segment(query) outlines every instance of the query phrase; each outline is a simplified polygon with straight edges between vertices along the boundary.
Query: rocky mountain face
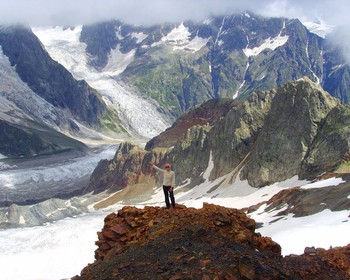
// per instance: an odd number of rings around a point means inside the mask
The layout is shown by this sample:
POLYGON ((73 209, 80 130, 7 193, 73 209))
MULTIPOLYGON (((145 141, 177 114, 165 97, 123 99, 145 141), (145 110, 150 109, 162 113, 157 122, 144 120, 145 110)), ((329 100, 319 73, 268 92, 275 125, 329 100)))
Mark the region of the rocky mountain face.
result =
POLYGON ((92 88, 83 80, 77 81, 68 70, 51 58, 31 29, 23 26, 0 26, 0 62, 1 66, 0 75, 0 99, 1 141, 0 153, 9 157, 24 156, 31 156, 51 152, 61 151, 67 149, 80 149, 84 146, 69 138, 61 132, 82 137, 81 126, 100 131, 115 131, 120 129, 118 117, 114 111, 106 105, 97 91, 92 88))
POLYGON ((73 277, 74 280, 83 279, 332 279, 350 279, 350 246, 326 250, 317 248, 305 248, 305 253, 299 256, 293 255, 281 257, 281 247, 269 237, 264 237, 255 232, 255 221, 247 217, 242 210, 226 208, 214 205, 204 204, 202 209, 187 208, 183 206, 170 210, 157 207, 147 207, 140 209, 133 207, 125 207, 116 213, 112 213, 105 218, 104 225, 98 236, 96 243, 98 248, 95 252, 95 261, 82 270, 81 275, 73 277))
POLYGON ((90 64, 99 69, 106 67, 114 56, 131 57, 130 62, 120 76, 125 81, 157 101, 163 109, 176 118, 192 107, 213 98, 245 98, 258 90, 270 90, 283 85, 288 82, 306 76, 320 85, 331 94, 344 102, 348 102, 348 86, 349 67, 338 48, 329 41, 309 32, 296 18, 292 20, 281 18, 265 18, 251 14, 244 14, 216 17, 204 22, 185 22, 177 24, 167 24, 148 27, 127 25, 119 21, 114 21, 83 27, 80 40, 87 44, 87 52, 91 57, 90 64))
POLYGON ((96 194, 108 189, 112 191, 117 191, 137 182, 141 180, 144 176, 142 170, 148 169, 144 160, 149 156, 146 151, 130 143, 120 144, 117 152, 112 160, 101 160, 98 164, 90 178, 89 185, 84 189, 84 194, 92 191, 96 194))
POLYGON ((255 92, 246 100, 212 100, 192 110, 183 116, 170 128, 147 143, 145 150, 129 143, 121 144, 113 160, 100 162, 91 177, 88 190, 102 191, 108 189, 117 190, 153 177, 152 171, 148 165, 151 160, 160 166, 167 162, 171 163, 177 175, 177 185, 183 185, 187 181, 186 187, 191 188, 207 180, 213 181, 222 177, 221 183, 234 182, 238 175, 241 180, 246 179, 251 186, 260 187, 285 180, 297 175, 302 179, 312 179, 325 172, 338 171, 347 172, 349 153, 348 113, 349 106, 332 97, 319 86, 308 79, 308 77, 288 84, 276 90, 255 92))
POLYGON ((326 146, 333 146, 334 142, 329 143, 328 136, 328 132, 323 134, 324 123, 332 109, 340 105, 337 100, 332 98, 318 86, 306 80, 296 82, 290 83, 278 90, 271 104, 271 108, 265 119, 254 148, 249 151, 249 156, 246 163, 242 169, 242 178, 248 179, 251 185, 259 187, 261 186, 290 178, 292 174, 297 174, 301 178, 305 178, 317 175, 337 167, 346 155, 344 149, 348 149, 347 144, 343 145, 336 145, 336 150, 343 150, 336 155, 333 161, 330 161, 329 153, 329 149, 315 149, 314 143, 321 137, 320 141, 326 146), (315 157, 319 157, 323 158, 323 163, 314 164, 315 157), (317 156, 312 154, 317 152, 317 156))
POLYGON ((0 44, 3 52, 9 59, 12 66, 15 66, 17 72, 21 79, 38 95, 56 107, 63 109, 67 109, 78 121, 94 126, 101 126, 100 118, 106 111, 106 105, 101 99, 98 93, 93 89, 84 81, 76 81, 70 73, 66 69, 51 58, 42 46, 38 39, 29 28, 18 26, 12 26, 10 27, 2 27, 0 30, 0 44))

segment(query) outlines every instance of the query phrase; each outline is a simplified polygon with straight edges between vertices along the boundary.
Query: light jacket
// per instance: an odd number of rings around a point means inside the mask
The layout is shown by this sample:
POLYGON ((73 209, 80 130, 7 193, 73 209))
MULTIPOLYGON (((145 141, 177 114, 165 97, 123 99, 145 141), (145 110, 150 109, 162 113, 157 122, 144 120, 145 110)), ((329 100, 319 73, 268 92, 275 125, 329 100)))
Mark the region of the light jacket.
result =
POLYGON ((169 186, 174 187, 175 185, 175 175, 174 171, 170 170, 165 170, 158 167, 154 165, 153 164, 153 168, 156 169, 157 172, 162 172, 163 174, 163 186, 169 186))

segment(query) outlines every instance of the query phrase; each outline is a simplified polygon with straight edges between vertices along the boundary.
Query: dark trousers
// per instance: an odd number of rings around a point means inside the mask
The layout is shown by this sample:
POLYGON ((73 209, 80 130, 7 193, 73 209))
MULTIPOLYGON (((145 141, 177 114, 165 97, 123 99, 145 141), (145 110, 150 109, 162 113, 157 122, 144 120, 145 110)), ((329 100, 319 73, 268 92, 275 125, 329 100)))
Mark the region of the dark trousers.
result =
POLYGON ((163 184, 163 188, 165 199, 165 201, 167 208, 170 208, 169 196, 170 194, 171 204, 174 209, 175 207, 175 200, 173 191, 170 191, 171 186, 164 186, 163 184))

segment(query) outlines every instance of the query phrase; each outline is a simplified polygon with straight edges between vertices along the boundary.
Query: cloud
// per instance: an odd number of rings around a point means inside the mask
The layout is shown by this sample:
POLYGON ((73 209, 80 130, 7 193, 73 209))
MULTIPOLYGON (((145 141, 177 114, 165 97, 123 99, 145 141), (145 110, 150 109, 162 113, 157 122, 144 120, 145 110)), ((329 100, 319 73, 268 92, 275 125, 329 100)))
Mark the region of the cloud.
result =
POLYGON ((230 14, 245 11, 250 11, 265 16, 297 18, 303 21, 312 21, 321 17, 328 25, 341 26, 343 31, 340 36, 334 36, 333 39, 346 46, 350 46, 350 6, 348 0, 321 0, 317 1, 311 0, 246 0, 242 1, 230 0, 10 0, 0 0, 0 24, 8 24, 23 23, 32 26, 55 25, 74 25, 87 24, 114 19, 119 19, 127 23, 139 25, 149 25, 164 22, 178 22, 189 19, 199 21, 206 19, 212 15, 230 14))
MULTIPOLYGON (((174 22, 189 19, 200 20, 212 14, 220 14, 248 9, 249 5, 233 4, 231 0, 140 0, 58 0, 0 0, 0 21, 3 23, 25 23, 31 25, 47 25, 82 24, 91 23, 116 18, 129 23, 140 24, 152 24, 167 21, 174 22)), ((261 1, 247 1, 253 5, 261 1)))
POLYGON ((270 16, 283 16, 297 18, 312 18, 321 17, 325 18, 333 24, 343 20, 349 22, 347 13, 350 9, 347 0, 320 0, 316 2, 312 0, 247 0, 243 1, 223 0, 73 0, 10 0, 0 0, 0 22, 8 24, 13 23, 25 23, 31 25, 67 25, 84 24, 113 19, 120 19, 128 23, 141 24, 149 24, 167 21, 176 22, 187 19, 202 20, 213 14, 226 14, 248 10, 260 14, 270 16))

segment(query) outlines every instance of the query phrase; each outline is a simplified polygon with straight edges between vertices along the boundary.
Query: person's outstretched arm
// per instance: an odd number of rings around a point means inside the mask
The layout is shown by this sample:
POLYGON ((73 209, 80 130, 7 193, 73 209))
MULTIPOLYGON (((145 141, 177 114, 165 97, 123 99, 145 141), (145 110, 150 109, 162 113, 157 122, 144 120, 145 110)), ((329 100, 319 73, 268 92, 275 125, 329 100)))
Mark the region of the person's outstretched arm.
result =
POLYGON ((155 170, 159 172, 163 172, 164 170, 160 168, 153 164, 153 162, 150 162, 151 167, 155 169, 155 170))

